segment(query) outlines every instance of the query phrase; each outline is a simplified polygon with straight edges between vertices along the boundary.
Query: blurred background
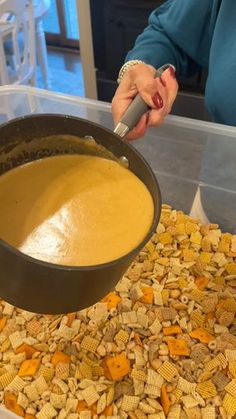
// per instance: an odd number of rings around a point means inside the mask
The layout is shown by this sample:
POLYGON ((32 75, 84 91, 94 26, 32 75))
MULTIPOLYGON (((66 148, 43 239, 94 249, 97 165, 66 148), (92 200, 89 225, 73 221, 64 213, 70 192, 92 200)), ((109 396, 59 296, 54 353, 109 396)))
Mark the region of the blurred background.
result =
MULTIPOLYGON (((78 20, 76 0, 51 0, 49 9, 43 20, 43 24, 45 33, 48 55, 48 63, 50 75, 51 89, 60 92, 82 96, 84 96, 83 76, 80 56, 79 41, 79 24, 78 20)), ((37 68, 37 83, 39 87, 44 87, 44 81, 39 66, 37 68)))
MULTIPOLYGON (((15 9, 5 13, 3 8, 10 0, 0 0, 0 56, 6 54, 0 61, 0 71, 1 84, 8 84, 12 83, 23 84, 29 83, 38 87, 73 95, 84 96, 110 102, 117 87, 116 78, 127 53, 132 47, 136 38, 148 24, 148 17, 155 8, 165 2, 165 0, 105 0, 14 0, 10 2, 15 5, 15 9), (35 28, 35 46, 31 41, 27 43, 27 30, 30 20, 30 12, 27 18, 25 14, 21 16, 23 26, 26 22, 25 31, 18 27, 19 36, 17 40, 12 39, 12 47, 9 42, 16 21, 17 9, 19 3, 29 11, 31 4, 35 28), (23 55, 23 37, 28 50, 25 55, 27 59, 31 54, 31 61, 24 66, 24 73, 31 67, 31 72, 25 78, 19 70, 23 59, 17 61, 17 55, 23 55), (19 40, 19 53, 13 49, 19 40), (14 63, 17 76, 13 81, 14 63), (7 72, 11 73, 9 78, 7 72)), ((178 115, 207 120, 209 119, 204 106, 204 92, 207 73, 200 70, 193 78, 180 80, 180 92, 171 112, 178 115)), ((28 35, 32 39, 32 35, 28 35)))

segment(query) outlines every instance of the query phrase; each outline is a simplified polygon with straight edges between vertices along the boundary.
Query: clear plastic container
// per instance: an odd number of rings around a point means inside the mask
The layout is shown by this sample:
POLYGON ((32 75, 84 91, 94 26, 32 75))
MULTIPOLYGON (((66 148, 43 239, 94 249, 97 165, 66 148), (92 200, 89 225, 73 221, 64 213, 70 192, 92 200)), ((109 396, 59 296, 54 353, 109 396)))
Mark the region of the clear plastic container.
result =
MULTIPOLYGON (((223 230, 236 233, 236 128, 217 124, 188 119, 180 117, 169 116, 161 127, 149 130, 147 135, 133 144, 143 155, 151 165, 158 179, 161 189, 163 202, 171 204, 175 209, 180 209, 204 221, 217 222, 223 230)), ((110 105, 106 103, 54 93, 29 87, 19 86, 5 86, 0 88, 0 124, 10 119, 33 113, 59 113, 72 115, 88 119, 111 129, 113 125, 110 105)), ((12 413, 0 408, 0 418, 7 419, 18 418, 12 413)))
MULTIPOLYGON (((162 126, 149 130, 144 138, 133 143, 151 165, 158 179, 161 189, 163 203, 167 203, 206 222, 210 221, 219 224, 223 231, 236 232, 236 128, 222 125, 174 116, 170 115, 162 126)), ((69 96, 24 86, 5 86, 0 88, 0 123, 24 115, 34 113, 57 113, 68 114, 81 117, 95 122, 111 129, 113 128, 113 123, 110 104, 78 97, 69 96)))
POLYGON ((18 419, 21 418, 10 411, 0 407, 0 419, 18 419))

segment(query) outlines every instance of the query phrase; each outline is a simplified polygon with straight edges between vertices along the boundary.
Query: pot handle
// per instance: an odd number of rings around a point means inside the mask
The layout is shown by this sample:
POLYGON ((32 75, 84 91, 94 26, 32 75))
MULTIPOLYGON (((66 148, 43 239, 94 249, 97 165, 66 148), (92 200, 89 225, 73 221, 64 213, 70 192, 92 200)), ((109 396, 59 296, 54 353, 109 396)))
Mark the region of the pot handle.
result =
MULTIPOLYGON (((147 112, 150 108, 141 97, 139 93, 134 99, 126 111, 121 120, 116 126, 114 130, 114 132, 122 138, 124 138, 128 133, 128 132, 134 128, 142 115, 147 112)), ((157 69, 156 76, 157 77, 161 77, 162 73, 167 69, 170 67, 176 68, 171 64, 166 64, 157 69)))

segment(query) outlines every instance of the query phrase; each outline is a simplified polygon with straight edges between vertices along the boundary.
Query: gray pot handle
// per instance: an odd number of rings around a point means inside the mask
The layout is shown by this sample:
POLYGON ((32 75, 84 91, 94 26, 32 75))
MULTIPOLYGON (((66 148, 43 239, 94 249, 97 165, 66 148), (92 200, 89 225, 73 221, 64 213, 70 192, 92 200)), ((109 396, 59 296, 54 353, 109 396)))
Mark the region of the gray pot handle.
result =
MULTIPOLYGON (((126 111, 121 120, 116 126, 114 130, 114 132, 122 138, 124 138, 128 133, 130 131, 135 127, 139 120, 141 116, 147 112, 150 108, 141 97, 139 93, 134 99, 126 111)), ((171 64, 165 64, 157 70, 156 75, 156 77, 161 77, 162 73, 167 69, 170 67, 176 68, 171 64)))

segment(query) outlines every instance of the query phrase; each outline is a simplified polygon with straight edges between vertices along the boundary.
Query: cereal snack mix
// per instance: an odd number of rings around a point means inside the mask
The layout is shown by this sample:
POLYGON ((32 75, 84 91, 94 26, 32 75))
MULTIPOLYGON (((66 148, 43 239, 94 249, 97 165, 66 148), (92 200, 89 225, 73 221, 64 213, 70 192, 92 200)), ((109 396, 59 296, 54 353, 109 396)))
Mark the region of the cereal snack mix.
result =
POLYGON ((0 394, 2 406, 26 419, 130 419, 198 419, 236 418, 236 236, 222 232, 216 224, 203 225, 181 212, 164 205, 156 233, 118 284, 101 302, 80 312, 56 316, 38 315, 18 309, 3 301, 0 302, 0 394))

